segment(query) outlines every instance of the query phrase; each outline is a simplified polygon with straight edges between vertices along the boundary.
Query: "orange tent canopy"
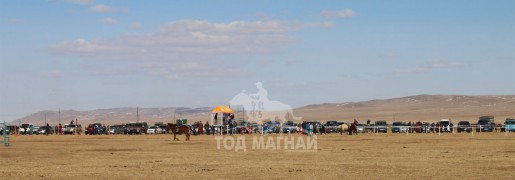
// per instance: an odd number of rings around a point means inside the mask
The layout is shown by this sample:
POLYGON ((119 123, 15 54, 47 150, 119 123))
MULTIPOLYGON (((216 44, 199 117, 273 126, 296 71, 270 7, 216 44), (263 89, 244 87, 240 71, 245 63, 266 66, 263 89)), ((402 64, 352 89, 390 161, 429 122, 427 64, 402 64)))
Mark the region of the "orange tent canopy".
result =
POLYGON ((212 111, 212 113, 226 113, 233 114, 233 110, 230 107, 226 106, 216 106, 212 111))

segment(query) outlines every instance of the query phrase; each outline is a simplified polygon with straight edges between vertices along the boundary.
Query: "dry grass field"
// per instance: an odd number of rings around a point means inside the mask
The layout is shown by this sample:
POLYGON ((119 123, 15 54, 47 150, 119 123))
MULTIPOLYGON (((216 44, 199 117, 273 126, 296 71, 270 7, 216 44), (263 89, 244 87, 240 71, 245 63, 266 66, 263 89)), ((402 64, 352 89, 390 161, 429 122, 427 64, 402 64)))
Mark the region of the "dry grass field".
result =
MULTIPOLYGON (((70 177, 81 179, 183 179, 187 178, 206 179, 368 179, 515 179, 515 134, 493 133, 472 134, 463 133, 459 134, 393 134, 361 134, 353 136, 335 134, 318 136, 318 150, 314 152, 289 152, 282 150, 251 150, 253 135, 246 135, 247 152, 237 152, 233 150, 217 149, 217 144, 214 136, 193 136, 189 142, 184 141, 184 136, 180 136, 181 141, 171 141, 172 135, 150 135, 130 136, 126 135, 96 136, 40 136, 12 136, 10 147, 0 147, 0 179, 64 179, 70 177)), ((277 135, 266 136, 273 137, 277 135)))

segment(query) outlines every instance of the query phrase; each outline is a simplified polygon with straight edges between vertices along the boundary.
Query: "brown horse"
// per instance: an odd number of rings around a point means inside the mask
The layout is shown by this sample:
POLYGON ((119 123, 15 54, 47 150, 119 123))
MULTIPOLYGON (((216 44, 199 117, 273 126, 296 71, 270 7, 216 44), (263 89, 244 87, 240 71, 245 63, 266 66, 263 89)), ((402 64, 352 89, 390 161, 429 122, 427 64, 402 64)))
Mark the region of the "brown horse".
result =
POLYGON ((168 122, 167 128, 166 128, 168 132, 172 132, 174 135, 174 140, 180 140, 176 138, 177 133, 178 134, 183 134, 183 132, 186 136, 186 141, 189 141, 190 139, 191 131, 191 127, 185 125, 177 126, 177 124, 169 123, 168 122))
POLYGON ((353 134, 357 135, 357 123, 355 122, 353 123, 351 123, 349 127, 348 134, 349 135, 353 135, 353 134))

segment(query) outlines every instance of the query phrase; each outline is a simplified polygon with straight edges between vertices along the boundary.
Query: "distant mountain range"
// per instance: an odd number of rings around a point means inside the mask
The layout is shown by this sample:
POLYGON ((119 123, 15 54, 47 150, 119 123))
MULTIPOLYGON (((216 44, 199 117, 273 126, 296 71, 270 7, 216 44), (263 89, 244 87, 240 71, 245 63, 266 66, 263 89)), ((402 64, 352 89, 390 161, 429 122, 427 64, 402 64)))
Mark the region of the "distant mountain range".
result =
MULTIPOLYGON (((139 113, 139 120, 153 123, 156 122, 172 122, 173 119, 182 118, 199 119, 199 117, 210 117, 210 112, 212 108, 208 107, 195 108, 179 107, 157 108, 147 108, 125 107, 123 108, 101 109, 87 111, 65 110, 61 110, 60 117, 61 123, 67 124, 76 119, 81 124, 86 124, 98 122, 108 124, 117 124, 131 122, 137 122, 139 113)), ((45 121, 53 125, 59 123, 59 111, 47 111, 38 112, 14 121, 14 122, 31 123, 42 125, 45 121)))
POLYGON ((493 115, 500 122, 508 117, 515 117, 515 95, 489 96, 440 95, 418 95, 412 96, 397 98, 359 102, 337 103, 332 103, 309 105, 295 110, 295 115, 300 116, 306 119, 312 119, 325 120, 332 119, 348 121, 355 119, 359 121, 365 121, 369 119, 372 121, 381 119, 391 122, 396 120, 407 121, 437 121, 441 119, 450 119, 454 121, 462 120, 477 121, 480 115, 493 115))
MULTIPOLYGON (((294 109, 295 116, 303 117, 303 120, 312 120, 314 119, 324 121, 334 119, 334 120, 349 121, 356 119, 359 121, 373 120, 386 120, 391 122, 396 120, 409 121, 435 121, 446 118, 454 121, 463 120, 476 121, 480 115, 494 115, 499 123, 507 117, 515 117, 515 95, 485 96, 441 95, 419 95, 406 97, 358 102, 334 103, 329 103, 308 105, 300 108, 294 109)), ((137 121, 137 108, 133 107, 125 108, 100 109, 87 111, 61 110, 61 123, 68 123, 73 119, 78 119, 80 124, 86 124, 97 122, 108 124, 117 124, 137 121)), ((172 122, 178 118, 188 118, 190 122, 199 120, 206 121, 210 119, 210 112, 212 107, 191 108, 183 107, 170 107, 166 108, 139 108, 139 119, 150 123, 159 122, 172 122)), ((59 111, 41 111, 19 119, 13 122, 32 123, 39 125, 44 124, 46 115, 46 121, 53 125, 58 123, 59 111)))

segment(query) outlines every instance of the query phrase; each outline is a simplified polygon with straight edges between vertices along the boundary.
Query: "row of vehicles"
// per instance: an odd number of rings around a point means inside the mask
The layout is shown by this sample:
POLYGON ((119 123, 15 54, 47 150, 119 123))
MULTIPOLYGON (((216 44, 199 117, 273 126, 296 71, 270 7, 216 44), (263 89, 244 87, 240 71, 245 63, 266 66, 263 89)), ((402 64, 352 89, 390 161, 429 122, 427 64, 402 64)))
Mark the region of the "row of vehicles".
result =
POLYGON ((502 125, 494 122, 494 116, 481 116, 475 125, 467 121, 459 121, 456 128, 450 119, 443 119, 436 123, 429 124, 427 123, 423 123, 409 124, 405 122, 394 122, 391 127, 392 133, 413 132, 452 132, 455 130, 459 133, 463 132, 467 132, 469 133, 475 130, 477 132, 491 132, 498 130, 502 132, 507 131, 515 131, 515 119, 511 118, 507 118, 502 125))
POLYGON ((164 123, 160 122, 150 126, 145 122, 131 122, 124 125, 114 125, 109 127, 108 135, 109 134, 159 134, 163 134, 167 133, 166 126, 164 123))
MULTIPOLYGON (((467 121, 459 121, 456 127, 450 119, 443 119, 436 123, 423 123, 419 122, 413 123, 409 123, 397 121, 389 125, 386 121, 382 120, 376 121, 372 124, 357 124, 356 128, 358 133, 371 132, 380 133, 387 133, 389 128, 392 133, 404 133, 408 132, 413 133, 436 132, 471 132, 475 130, 477 132, 491 132, 499 130, 502 132, 507 131, 515 132, 515 119, 511 118, 507 118, 503 124, 495 124, 493 116, 481 116, 475 125, 467 121)), ((165 124, 160 122, 150 126, 145 122, 130 122, 129 124, 106 126, 100 123, 89 124, 84 130, 85 135, 92 134, 163 134, 168 133, 165 124)), ((259 133, 262 129, 264 133, 297 133, 301 128, 301 124, 292 121, 288 121, 282 124, 277 121, 267 121, 260 125, 256 123, 251 123, 242 121, 237 123, 232 129, 233 133, 259 133)), ((53 128, 48 129, 44 126, 40 127, 29 123, 24 123, 19 126, 9 125, 7 127, 6 132, 10 134, 17 132, 23 135, 32 133, 38 135, 54 134, 57 129, 53 128)), ((344 122, 332 120, 328 121, 323 124, 315 120, 306 122, 311 123, 318 127, 317 132, 323 127, 325 133, 331 133, 338 132, 339 128, 344 122)), ((63 134, 82 134, 83 130, 81 125, 68 124, 64 124, 61 130, 63 134)), ((198 129, 198 124, 189 125, 194 131, 198 129)), ((180 124, 187 125, 187 121, 176 121, 180 124)), ((0 134, 4 133, 2 127, 0 127, 0 134)))
MULTIPOLYGON (((46 126, 36 126, 31 123, 24 123, 19 126, 11 125, 7 125, 6 133, 11 134, 17 132, 22 135, 27 135, 31 134, 38 135, 43 135, 52 134, 56 133, 57 128, 50 126, 51 127, 47 130, 46 126)), ((73 134, 77 133, 79 134, 82 132, 81 129, 81 125, 71 125, 65 124, 62 128, 61 132, 64 134, 73 134), (78 131, 75 131, 76 126, 77 128, 78 131)), ((3 127, 0 127, 0 134, 3 134, 3 127)))

